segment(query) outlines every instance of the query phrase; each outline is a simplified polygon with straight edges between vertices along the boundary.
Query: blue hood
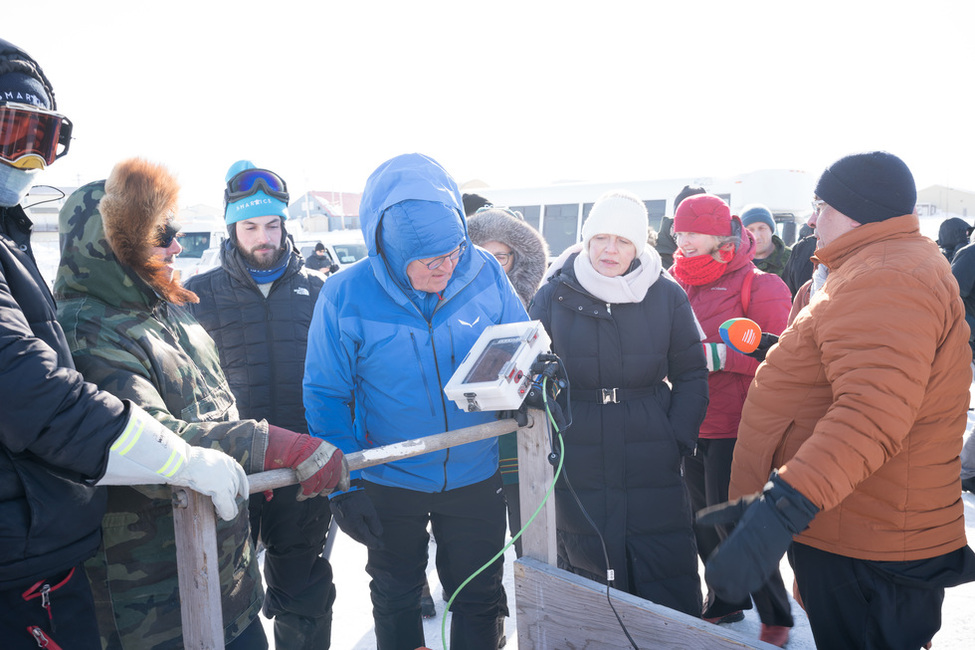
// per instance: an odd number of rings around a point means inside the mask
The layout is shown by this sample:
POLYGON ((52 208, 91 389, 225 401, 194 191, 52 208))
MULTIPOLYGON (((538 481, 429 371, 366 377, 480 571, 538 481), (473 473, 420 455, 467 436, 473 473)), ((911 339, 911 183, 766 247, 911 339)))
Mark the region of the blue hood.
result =
MULTIPOLYGON (((382 164, 368 179, 360 204, 360 221, 371 264, 378 278, 389 277, 411 297, 424 299, 425 293, 413 291, 406 274, 408 264, 417 259, 438 256, 452 251, 464 240, 470 245, 460 192, 456 183, 440 164, 428 156, 413 153, 398 156, 382 164)), ((450 283, 468 272, 472 256, 469 251, 459 261, 450 283)))

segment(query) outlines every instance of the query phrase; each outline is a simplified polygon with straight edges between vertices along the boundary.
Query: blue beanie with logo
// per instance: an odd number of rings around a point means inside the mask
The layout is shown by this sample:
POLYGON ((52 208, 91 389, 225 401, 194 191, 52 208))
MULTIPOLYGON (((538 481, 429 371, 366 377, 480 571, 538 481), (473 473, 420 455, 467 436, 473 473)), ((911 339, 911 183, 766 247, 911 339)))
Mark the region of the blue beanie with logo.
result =
MULTIPOLYGON (((269 216, 279 216, 286 221, 289 217, 287 204, 283 201, 267 194, 263 190, 259 190, 254 193, 235 201, 227 203, 225 210, 225 224, 230 225, 243 220, 269 216)), ((230 180, 242 171, 259 168, 248 160, 239 160, 230 167, 224 181, 229 184, 230 180)))

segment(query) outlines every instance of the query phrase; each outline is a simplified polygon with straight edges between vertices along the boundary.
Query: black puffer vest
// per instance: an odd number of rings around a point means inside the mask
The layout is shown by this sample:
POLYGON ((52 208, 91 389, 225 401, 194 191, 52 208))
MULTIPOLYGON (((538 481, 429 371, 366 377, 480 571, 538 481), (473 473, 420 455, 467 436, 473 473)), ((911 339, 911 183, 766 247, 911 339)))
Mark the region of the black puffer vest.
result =
POLYGON ((216 342, 222 367, 237 401, 240 417, 244 419, 266 419, 270 424, 307 434, 302 395, 302 385, 308 334, 315 304, 325 279, 320 273, 306 269, 300 254, 291 243, 291 260, 283 276, 274 282, 266 298, 251 277, 236 246, 229 239, 221 252, 222 266, 187 280, 185 286, 199 296, 200 303, 188 305, 193 314, 216 342))

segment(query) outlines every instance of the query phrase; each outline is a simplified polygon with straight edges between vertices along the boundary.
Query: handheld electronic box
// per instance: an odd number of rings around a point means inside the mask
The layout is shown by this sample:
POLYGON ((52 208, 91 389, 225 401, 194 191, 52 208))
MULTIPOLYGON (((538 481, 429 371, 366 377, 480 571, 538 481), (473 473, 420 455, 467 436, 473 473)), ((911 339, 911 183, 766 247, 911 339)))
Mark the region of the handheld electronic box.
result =
POLYGON ((516 410, 521 406, 531 386, 531 367, 539 355, 550 351, 551 341, 541 322, 536 320, 488 326, 482 333, 444 388, 444 393, 464 411, 516 410))

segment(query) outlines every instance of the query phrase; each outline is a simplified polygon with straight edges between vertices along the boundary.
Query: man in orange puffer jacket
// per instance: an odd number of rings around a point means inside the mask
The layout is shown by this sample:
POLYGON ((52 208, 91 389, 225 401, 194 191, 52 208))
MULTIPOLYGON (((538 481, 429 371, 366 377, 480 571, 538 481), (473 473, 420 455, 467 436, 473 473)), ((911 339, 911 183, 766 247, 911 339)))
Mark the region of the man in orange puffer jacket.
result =
POLYGON ((817 261, 830 270, 826 281, 782 335, 758 371, 746 400, 733 462, 730 498, 757 493, 701 514, 706 523, 738 521, 737 527, 706 565, 709 583, 729 594, 745 593, 769 574, 787 549, 818 648, 921 647, 939 630, 944 588, 975 579, 975 554, 966 544, 963 502, 960 497, 959 461, 971 383, 969 332, 957 286, 946 260, 934 243, 919 233, 914 179, 902 160, 886 152, 870 152, 841 158, 825 171, 817 184, 817 261))

